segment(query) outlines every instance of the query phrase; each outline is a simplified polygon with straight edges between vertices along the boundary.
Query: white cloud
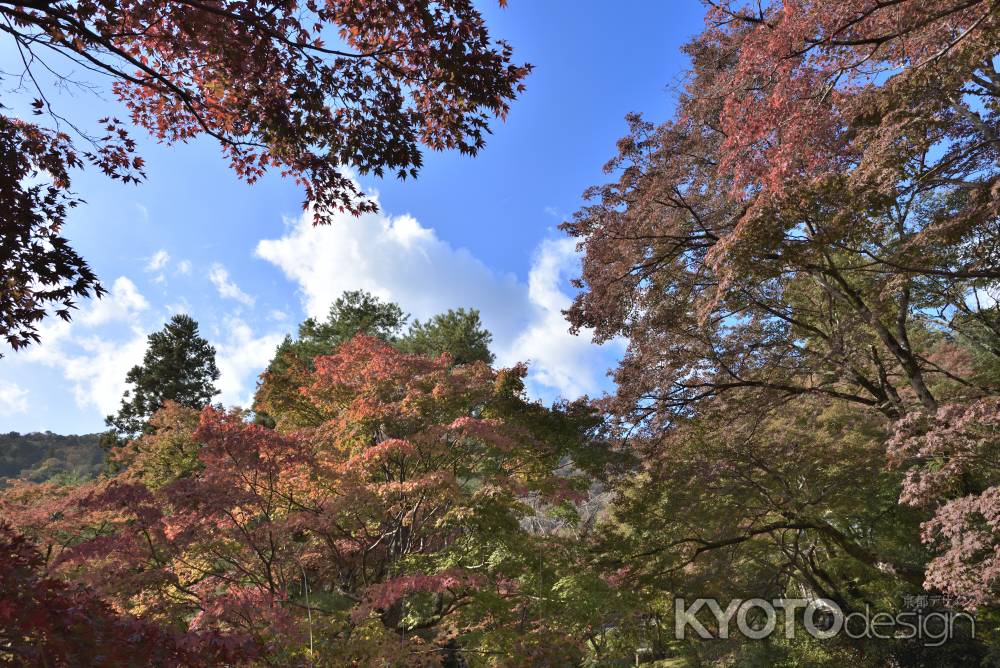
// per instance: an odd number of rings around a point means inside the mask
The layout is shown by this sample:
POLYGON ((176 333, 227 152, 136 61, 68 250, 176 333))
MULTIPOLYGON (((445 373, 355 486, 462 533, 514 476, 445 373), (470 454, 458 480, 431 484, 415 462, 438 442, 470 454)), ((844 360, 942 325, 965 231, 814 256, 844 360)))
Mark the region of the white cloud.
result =
POLYGON ((76 404, 82 408, 93 407, 105 415, 115 410, 126 387, 125 376, 130 368, 141 361, 146 347, 146 336, 140 320, 141 314, 148 309, 149 304, 130 279, 123 276, 116 279, 109 294, 99 300, 91 300, 71 322, 50 320, 41 328, 41 343, 30 347, 23 353, 22 360, 58 369, 70 383, 76 404))
POLYGON ((0 379, 0 416, 11 416, 15 414, 27 413, 28 409, 28 391, 22 388, 15 383, 0 379))
MULTIPOLYGON (((579 260, 573 239, 544 240, 537 249, 529 274, 528 291, 532 312, 531 322, 517 337, 506 353, 506 358, 521 357, 535 362, 530 382, 559 389, 564 396, 569 398, 599 392, 610 361, 609 357, 596 355, 597 346, 591 343, 591 334, 587 330, 576 336, 569 332, 569 325, 562 312, 571 305, 571 298, 560 289, 566 274, 576 274, 579 260)), ((618 344, 610 344, 609 349, 618 348, 618 344)))
POLYGON ((142 328, 137 326, 131 329, 129 338, 123 342, 113 342, 98 336, 87 337, 77 341, 82 354, 67 356, 60 361, 65 377, 74 383, 73 391, 76 404, 82 408, 93 406, 106 416, 119 409, 121 397, 127 388, 125 377, 131 368, 141 362, 147 346, 147 337, 142 328))
POLYGON ((372 213, 356 219, 346 214, 328 226, 312 226, 310 212, 305 212, 280 239, 259 241, 255 254, 281 268, 287 277, 295 281, 302 292, 304 309, 309 316, 324 317, 333 301, 346 290, 363 289, 400 304, 415 317, 424 319, 449 308, 476 307, 481 309, 488 325, 498 338, 510 339, 523 324, 515 320, 523 319, 528 297, 513 275, 498 276, 465 249, 456 249, 438 238, 432 229, 423 227, 411 216, 388 217, 372 213))
POLYGON ((155 272, 164 268, 171 258, 169 254, 166 250, 162 249, 156 252, 149 260, 146 265, 145 270, 148 272, 155 272))
POLYGON ((191 269, 191 262, 188 260, 181 260, 176 264, 176 269, 179 274, 186 275, 190 273, 191 269))
POLYGON ((100 299, 91 301, 90 307, 76 318, 91 327, 111 322, 131 320, 135 315, 149 308, 149 303, 131 280, 126 277, 122 276, 115 280, 109 294, 100 299))
MULTIPOLYGON (((103 417, 116 411, 127 386, 125 376, 132 367, 141 363, 147 347, 147 334, 151 329, 142 321, 149 304, 127 277, 119 277, 105 298, 88 302, 71 322, 50 319, 41 327, 42 342, 25 350, 18 361, 40 364, 60 371, 79 409, 93 410, 103 417)), ((284 334, 274 333, 257 336, 246 322, 232 315, 225 319, 218 336, 211 337, 216 348, 220 378, 217 384, 220 394, 217 399, 228 405, 249 406, 257 376, 268 363, 284 334)), ((0 415, 23 410, 26 392, 0 379, 0 415)), ((184 301, 164 307, 168 313, 188 311, 184 301)), ((160 328, 159 320, 153 328, 160 328)))
POLYGON ((988 309, 997 305, 1000 300, 1000 284, 975 289, 971 292, 966 300, 967 305, 973 309, 988 309))
POLYGON ((239 405, 245 407, 250 405, 257 378, 271 359, 284 334, 276 333, 256 336, 250 326, 239 317, 229 317, 225 325, 225 338, 220 342, 213 342, 217 352, 216 361, 221 375, 216 387, 221 391, 216 399, 227 405, 239 405))
POLYGON ((219 263, 214 263, 211 268, 209 274, 209 279, 216 287, 219 295, 224 298, 233 299, 248 306, 252 306, 254 302, 254 298, 242 291, 236 283, 232 281, 226 268, 219 263))
POLYGON ((164 309, 168 315, 181 314, 190 314, 191 310, 191 306, 185 297, 181 296, 179 302, 169 303, 165 304, 164 309))
POLYGON ((363 289, 398 303, 416 318, 424 319, 453 307, 472 307, 480 309, 484 325, 495 335, 493 348, 502 366, 530 359, 529 387, 537 397, 552 398, 557 394, 568 397, 601 392, 603 372, 612 362, 608 351, 590 343, 588 336, 572 337, 561 313, 571 299, 560 289, 564 273, 576 265, 571 241, 545 241, 537 252, 527 286, 512 275, 499 275, 466 250, 452 246, 412 217, 369 214, 356 218, 344 214, 327 226, 313 226, 309 211, 288 224, 284 237, 259 241, 255 254, 279 267, 300 288, 304 309, 310 317, 324 317, 331 303, 346 290, 363 289))

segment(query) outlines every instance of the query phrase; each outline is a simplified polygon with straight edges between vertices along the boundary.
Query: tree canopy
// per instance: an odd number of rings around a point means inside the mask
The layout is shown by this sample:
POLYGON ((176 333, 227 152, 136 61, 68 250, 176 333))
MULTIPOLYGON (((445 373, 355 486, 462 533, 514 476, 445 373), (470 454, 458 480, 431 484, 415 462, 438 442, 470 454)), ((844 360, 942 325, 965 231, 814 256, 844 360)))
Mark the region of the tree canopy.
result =
MULTIPOLYGON (((632 114, 629 131, 607 169, 613 180, 587 191, 588 203, 562 228, 577 239, 584 256, 578 294, 568 314, 575 328, 593 328, 599 341, 625 335, 630 345, 616 372, 617 396, 607 404, 634 452, 646 463, 638 480, 624 487, 607 545, 630 545, 617 563, 630 586, 647 587, 651 601, 663 591, 771 598, 799 590, 838 601, 844 609, 905 610, 904 597, 922 590, 952 595, 990 620, 1000 595, 994 554, 998 546, 994 433, 1000 324, 997 209, 998 125, 997 13, 989 2, 857 1, 841 2, 709 2, 706 30, 684 47, 693 62, 673 120, 658 125, 632 114)), ((920 662, 924 649, 884 642, 848 650, 853 659, 837 658, 837 647, 820 650, 826 661, 920 662)), ((766 661, 810 662, 808 650, 787 645, 756 648, 725 642, 700 652, 703 658, 767 656, 766 661)), ((981 660, 983 648, 956 642, 953 654, 933 659, 952 666, 981 660)))
POLYGON ((420 354, 435 356, 447 352, 456 364, 465 364, 477 361, 492 363, 495 358, 489 347, 493 336, 483 328, 478 310, 461 308, 436 315, 423 324, 418 319, 412 323, 406 337, 400 342, 403 349, 420 354))
MULTIPOLYGON (((581 209, 563 227, 583 253, 577 294, 566 314, 573 329, 629 343, 615 373, 615 396, 545 406, 527 398, 524 364, 496 370, 478 310, 459 308, 412 324, 400 306, 361 291, 344 293, 325 320, 308 319, 282 343, 259 383, 252 411, 206 406, 213 392, 152 393, 129 413, 135 438, 108 454, 116 468, 94 481, 15 482, 0 493, 0 546, 12 555, 0 578, 19 604, 0 609, 0 659, 63 620, 82 623, 64 599, 72 585, 102 633, 129 625, 141 646, 154 628, 184 648, 208 646, 235 663, 462 667, 537 666, 934 666, 996 665, 1000 656, 1000 222, 996 196, 1000 179, 1000 14, 990 0, 847 0, 840 3, 708 1, 706 29, 684 47, 693 64, 672 119, 658 124, 632 114, 605 183, 591 188, 581 209), (887 635, 677 637, 680 598, 728 601, 808 599, 897 624, 887 635), (906 633, 902 615, 920 623, 973 612, 975 626, 951 624, 944 643, 906 633)), ((332 3, 330 12, 368 3, 332 3)))
POLYGON ((494 358, 488 347, 493 336, 482 327, 478 310, 453 309, 433 317, 425 325, 416 320, 406 327, 409 317, 397 303, 385 301, 363 290, 345 292, 333 302, 324 321, 309 317, 299 325, 297 338, 286 335, 260 379, 253 406, 260 420, 267 424, 279 412, 289 419, 294 415, 293 404, 299 404, 307 410, 308 405, 298 401, 294 390, 303 383, 303 376, 314 369, 313 361, 317 356, 329 354, 342 344, 359 334, 375 337, 403 351, 432 356, 448 354, 455 365, 481 361, 491 364, 494 358))
MULTIPOLYGON (((600 471, 603 448, 596 411, 581 404, 547 409, 523 398, 524 367, 495 371, 481 361, 457 366, 445 356, 430 357, 400 352, 379 339, 360 334, 315 361, 299 392, 311 408, 290 428, 279 414, 276 429, 248 422, 240 412, 168 404, 154 417, 149 431, 111 455, 124 454, 128 464, 118 475, 76 488, 15 485, 4 498, 3 510, 49 554, 48 569, 85 584, 123 610, 171 627, 223 634, 226 643, 246 639, 269 649, 269 660, 297 666, 304 661, 329 665, 439 665, 449 657, 523 656, 530 665, 560 664, 580 656, 580 644, 563 618, 549 614, 579 594, 558 594, 559 574, 587 556, 574 548, 576 502, 585 496, 592 480, 583 470, 600 471), (523 521, 536 507, 547 508, 564 528, 560 532, 536 533, 523 521), (564 471, 568 459, 593 468, 564 471)), ((576 584, 597 592, 607 589, 594 573, 576 584)))

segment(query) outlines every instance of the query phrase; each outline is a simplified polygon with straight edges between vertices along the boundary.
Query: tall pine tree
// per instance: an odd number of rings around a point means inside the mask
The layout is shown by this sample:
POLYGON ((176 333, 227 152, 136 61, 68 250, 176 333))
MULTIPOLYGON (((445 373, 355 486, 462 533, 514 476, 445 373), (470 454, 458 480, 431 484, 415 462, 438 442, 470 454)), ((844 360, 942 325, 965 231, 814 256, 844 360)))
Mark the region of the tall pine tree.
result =
POLYGON ((147 349, 142 364, 132 367, 125 379, 132 387, 125 392, 118 414, 106 417, 106 423, 117 438, 133 438, 148 430, 149 418, 169 400, 190 408, 203 408, 218 392, 214 385, 220 374, 215 362, 215 348, 199 335, 197 322, 187 315, 179 314, 172 317, 162 330, 149 335, 147 349))

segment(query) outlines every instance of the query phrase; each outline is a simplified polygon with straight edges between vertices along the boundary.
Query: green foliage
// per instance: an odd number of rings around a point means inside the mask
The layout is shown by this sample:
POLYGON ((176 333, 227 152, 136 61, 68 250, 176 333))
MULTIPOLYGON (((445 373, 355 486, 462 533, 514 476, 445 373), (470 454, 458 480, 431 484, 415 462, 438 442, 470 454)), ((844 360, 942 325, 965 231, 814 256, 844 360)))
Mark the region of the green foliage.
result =
POLYGON ((400 341, 400 347, 408 352, 431 356, 449 353, 457 365, 480 361, 490 364, 494 361, 494 356, 489 347, 492 340, 492 334, 483 328, 478 310, 459 308, 433 317, 425 323, 415 320, 412 324, 405 338, 400 341))
POLYGON ((408 318, 397 304, 383 301, 378 297, 362 290, 346 292, 338 298, 330 308, 327 319, 322 323, 310 317, 299 326, 297 345, 297 353, 304 358, 311 358, 319 354, 327 354, 334 348, 359 334, 363 334, 391 342, 397 339, 408 318))
POLYGON ((296 391, 303 377, 314 369, 313 360, 320 355, 329 355, 339 346, 359 334, 377 338, 402 351, 429 356, 449 353, 455 364, 466 364, 478 361, 492 363, 494 357, 489 347, 493 335, 482 326, 478 310, 459 308, 434 316, 425 323, 416 320, 406 329, 408 316, 397 303, 385 301, 363 290, 345 292, 332 305, 325 321, 309 318, 300 324, 296 337, 286 336, 276 350, 275 355, 262 375, 253 403, 256 422, 275 427, 277 415, 282 415, 286 424, 308 421, 309 417, 299 412, 309 409, 296 399, 296 391))
POLYGON ((169 401, 149 420, 147 431, 134 440, 117 445, 110 451, 109 460, 116 471, 128 470, 129 474, 150 489, 156 490, 167 484, 189 476, 202 468, 199 458, 200 444, 191 436, 198 426, 200 411, 169 401))
POLYGON ((344 292, 332 305, 325 321, 309 318, 300 324, 297 337, 286 336, 278 348, 267 371, 282 370, 288 367, 287 355, 294 355, 298 360, 309 363, 318 355, 330 354, 335 348, 359 334, 370 336, 383 340, 406 352, 430 356, 446 353, 452 355, 456 364, 465 364, 480 360, 491 364, 495 356, 489 350, 492 334, 483 328, 478 309, 457 308, 434 316, 424 323, 414 320, 404 334, 409 316, 395 302, 387 302, 363 290, 344 292))
POLYGON ((220 376, 215 361, 215 349, 199 335, 197 322, 185 314, 177 314, 161 330, 148 336, 148 346, 142 364, 133 367, 126 376, 126 380, 132 387, 124 394, 118 414, 106 417, 106 424, 111 427, 117 438, 133 438, 147 431, 150 417, 168 401, 192 408, 203 408, 218 391, 213 384, 220 376))

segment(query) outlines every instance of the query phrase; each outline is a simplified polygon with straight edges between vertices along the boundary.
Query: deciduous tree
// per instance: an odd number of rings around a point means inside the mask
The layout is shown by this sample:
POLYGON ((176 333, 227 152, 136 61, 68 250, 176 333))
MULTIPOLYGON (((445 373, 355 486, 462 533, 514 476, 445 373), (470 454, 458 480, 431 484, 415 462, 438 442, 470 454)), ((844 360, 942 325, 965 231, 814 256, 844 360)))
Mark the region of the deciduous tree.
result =
MULTIPOLYGON (((447 354, 431 357, 402 353, 378 338, 360 335, 316 360, 297 393, 314 408, 292 429, 278 416, 278 430, 248 422, 244 414, 205 408, 192 432, 191 410, 168 404, 151 422, 152 431, 131 443, 130 465, 115 477, 77 488, 17 486, 6 494, 3 510, 50 554, 53 573, 88 584, 124 610, 140 610, 164 624, 186 624, 191 630, 234 630, 270 648, 268 661, 298 665, 304 660, 341 665, 441 665, 445 656, 460 657, 469 665, 493 665, 493 657, 514 658, 523 665, 560 665, 582 657, 584 637, 569 632, 558 610, 597 597, 604 586, 596 574, 586 577, 587 558, 572 526, 578 504, 605 461, 599 416, 582 404, 547 409, 523 398, 524 367, 495 372, 482 362, 455 366, 447 354), (524 519, 536 512, 552 512, 563 531, 533 532, 524 519)), ((587 615, 579 611, 573 629, 586 628, 587 615)))
POLYGON ((984 411, 1000 392, 997 375, 999 312, 992 297, 1000 280, 1000 220, 995 193, 1000 174, 997 49, 1000 27, 993 2, 842 2, 710 2, 707 29, 685 47, 693 65, 672 120, 657 126, 634 114, 609 168, 612 182, 588 190, 588 204, 565 226, 584 252, 579 294, 567 315, 576 328, 592 327, 600 341, 624 334, 630 345, 616 373, 618 394, 609 404, 625 442, 647 450, 639 486, 625 479, 617 510, 626 520, 621 540, 634 540, 635 572, 655 589, 744 586, 751 591, 801 587, 813 595, 884 601, 899 597, 884 585, 883 565, 900 586, 966 592, 978 586, 982 600, 995 601, 996 479, 987 459, 994 446, 984 411), (722 561, 748 574, 746 581, 711 582, 722 561), (886 446, 906 474, 867 475, 885 468, 886 446), (881 528, 869 514, 872 509, 907 520, 881 528), (827 436, 827 415, 855 415, 827 436), (918 495, 919 481, 946 482, 946 489, 918 495), (843 540, 861 525, 868 528, 861 544, 843 540), (923 554, 922 538, 941 552, 934 558, 923 554), (915 508, 887 509, 899 497, 915 508), (833 504, 814 516, 811 504, 833 504), (962 546, 975 546, 974 555, 961 557, 962 546))
POLYGON ((159 666, 170 667, 214 665, 245 665, 258 656, 260 649, 246 638, 235 635, 226 636, 214 633, 183 633, 134 616, 120 614, 88 589, 70 585, 43 574, 44 561, 35 546, 4 523, 0 524, 0 660, 9 665, 67 666, 81 665, 110 667, 119 666, 159 666))

